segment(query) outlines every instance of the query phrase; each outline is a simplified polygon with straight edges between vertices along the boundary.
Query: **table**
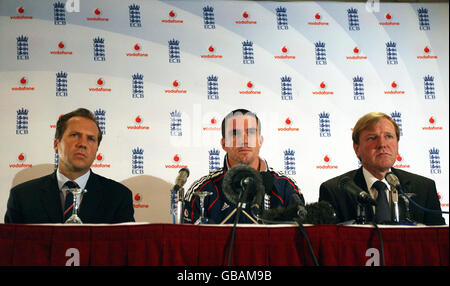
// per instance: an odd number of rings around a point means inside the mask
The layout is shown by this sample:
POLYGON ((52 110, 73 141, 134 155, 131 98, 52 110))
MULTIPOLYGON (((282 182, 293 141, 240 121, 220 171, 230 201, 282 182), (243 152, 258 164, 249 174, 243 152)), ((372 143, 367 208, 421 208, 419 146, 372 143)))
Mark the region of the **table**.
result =
MULTIPOLYGON (((78 261, 80 265, 119 266, 124 265, 147 266, 217 266, 226 265, 231 230, 231 226, 206 226, 155 224, 81 225, 82 226, 0 224, 0 265, 77 265, 74 261, 78 261)), ((231 264, 242 266, 291 266, 314 265, 304 238, 297 226, 273 226, 259 227, 240 225, 236 231, 231 264)), ((314 251, 320 265, 329 266, 363 266, 367 264, 376 264, 376 259, 380 253, 380 240, 374 227, 360 227, 336 225, 305 226, 314 251)), ((447 225, 439 227, 380 227, 383 241, 386 265, 410 265, 449 266, 449 229, 447 225)))

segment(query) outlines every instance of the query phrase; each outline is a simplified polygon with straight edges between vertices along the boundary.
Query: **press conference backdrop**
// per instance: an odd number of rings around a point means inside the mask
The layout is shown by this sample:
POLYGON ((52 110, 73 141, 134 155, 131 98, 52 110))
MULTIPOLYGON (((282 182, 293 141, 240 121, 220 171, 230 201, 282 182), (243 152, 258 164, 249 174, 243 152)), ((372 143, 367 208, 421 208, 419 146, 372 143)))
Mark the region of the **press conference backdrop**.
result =
POLYGON ((381 3, 235 1, 106 1, 60 0, 1 1, 0 5, 0 59, 1 131, 0 213, 3 220, 10 188, 18 183, 53 172, 57 163, 57 156, 52 149, 55 124, 60 115, 80 107, 91 109, 99 120, 104 137, 92 168, 93 172, 121 181, 132 190, 137 221, 156 222, 172 222, 169 210, 169 191, 180 168, 188 167, 191 173, 186 185, 222 165, 224 153, 220 146, 220 123, 228 112, 237 108, 246 108, 256 112, 261 119, 264 141, 261 154, 274 169, 283 171, 296 181, 308 203, 318 200, 320 182, 360 166, 352 148, 351 130, 359 117, 368 112, 381 111, 391 115, 401 127, 400 150, 395 167, 435 179, 442 208, 448 211, 449 197, 449 81, 449 3, 381 3))

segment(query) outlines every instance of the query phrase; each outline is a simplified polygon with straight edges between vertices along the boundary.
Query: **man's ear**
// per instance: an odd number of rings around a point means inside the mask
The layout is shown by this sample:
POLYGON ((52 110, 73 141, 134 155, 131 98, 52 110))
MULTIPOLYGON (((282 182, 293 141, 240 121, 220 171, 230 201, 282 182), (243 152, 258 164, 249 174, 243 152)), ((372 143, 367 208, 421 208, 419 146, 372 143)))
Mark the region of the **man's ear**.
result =
POLYGON ((58 139, 54 139, 54 150, 57 154, 58 153, 58 149, 59 141, 58 139))

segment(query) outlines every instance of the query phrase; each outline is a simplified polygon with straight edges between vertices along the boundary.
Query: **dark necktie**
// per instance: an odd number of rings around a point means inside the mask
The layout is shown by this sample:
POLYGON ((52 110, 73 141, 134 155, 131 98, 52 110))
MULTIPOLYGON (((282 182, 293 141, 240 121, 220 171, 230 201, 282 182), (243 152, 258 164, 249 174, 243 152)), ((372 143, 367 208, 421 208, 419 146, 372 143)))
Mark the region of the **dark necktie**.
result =
MULTIPOLYGON (((64 213, 64 222, 72 215, 73 209, 73 193, 67 190, 66 192, 67 192, 65 200, 64 213)), ((67 181, 63 186, 65 186, 70 189, 74 188, 78 188, 78 186, 75 182, 71 181, 67 181)))
POLYGON ((386 194, 386 190, 387 188, 386 184, 380 181, 376 181, 373 185, 374 188, 378 191, 376 211, 375 214, 375 222, 378 223, 382 223, 391 221, 391 214, 386 194))

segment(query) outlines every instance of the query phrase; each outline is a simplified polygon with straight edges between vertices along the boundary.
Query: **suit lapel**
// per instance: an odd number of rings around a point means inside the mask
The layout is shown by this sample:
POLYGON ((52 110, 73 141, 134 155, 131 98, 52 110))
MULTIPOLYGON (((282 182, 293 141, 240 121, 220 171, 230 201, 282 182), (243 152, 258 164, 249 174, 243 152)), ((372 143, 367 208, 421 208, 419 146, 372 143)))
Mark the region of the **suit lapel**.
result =
POLYGON ((94 174, 92 170, 85 188, 87 191, 83 196, 82 202, 80 208, 79 215, 82 221, 90 221, 95 220, 98 215, 99 211, 99 207, 101 203, 104 200, 103 195, 104 197, 103 187, 100 183, 98 179, 98 175, 94 174))
POLYGON ((56 172, 45 177, 42 185, 40 190, 42 194, 40 197, 42 205, 46 212, 49 218, 49 222, 58 223, 62 222, 63 218, 62 212, 62 204, 57 182, 56 176, 56 172))

